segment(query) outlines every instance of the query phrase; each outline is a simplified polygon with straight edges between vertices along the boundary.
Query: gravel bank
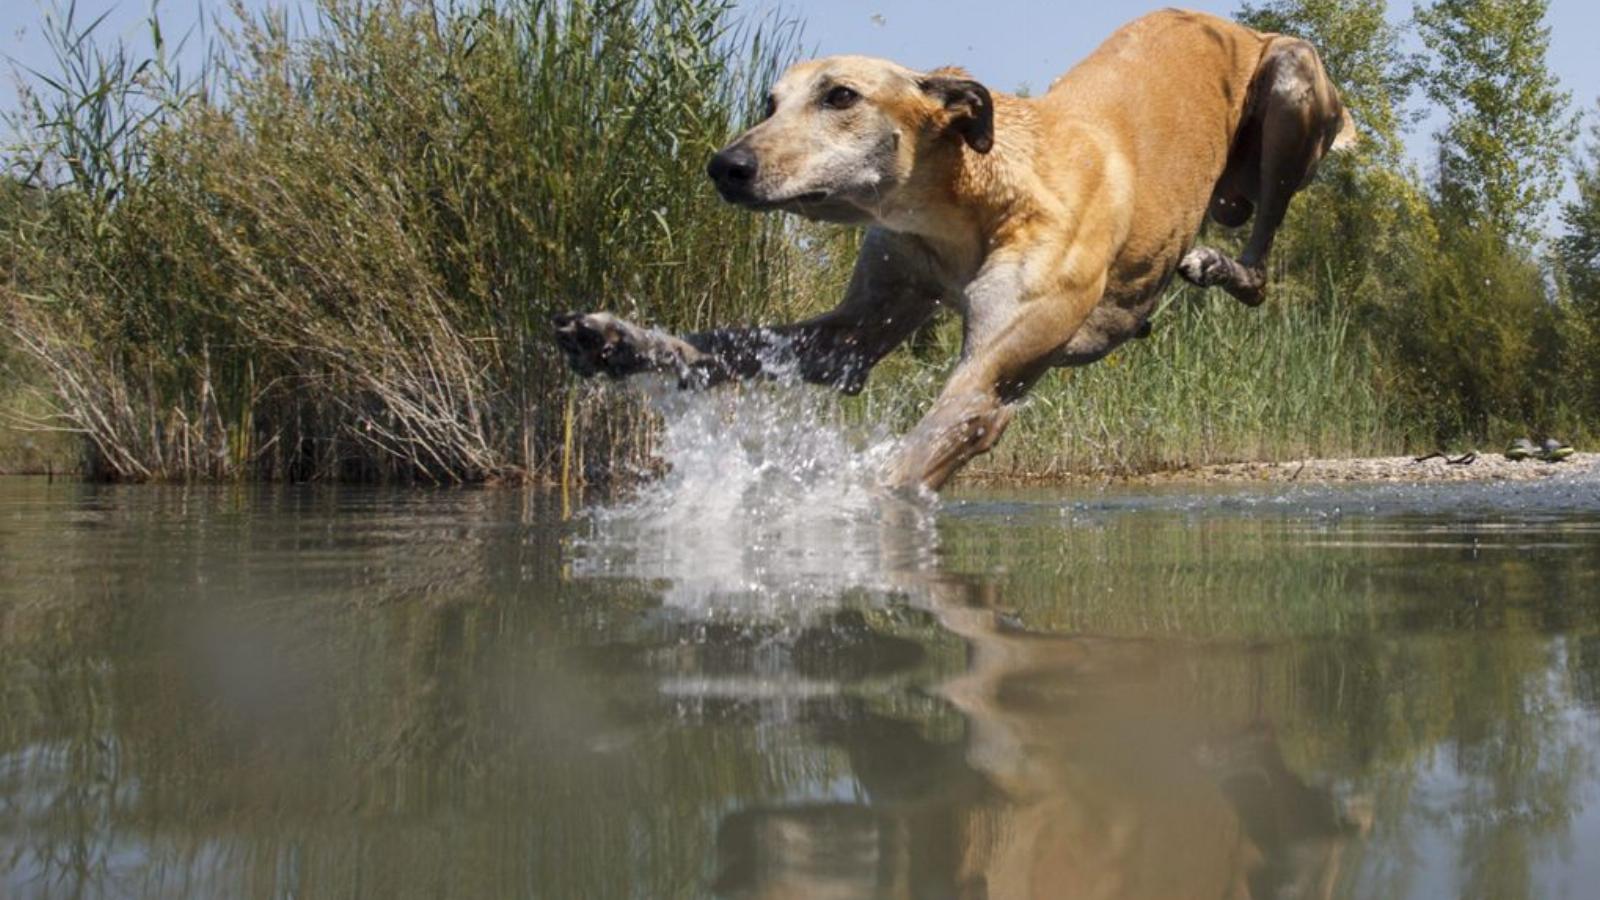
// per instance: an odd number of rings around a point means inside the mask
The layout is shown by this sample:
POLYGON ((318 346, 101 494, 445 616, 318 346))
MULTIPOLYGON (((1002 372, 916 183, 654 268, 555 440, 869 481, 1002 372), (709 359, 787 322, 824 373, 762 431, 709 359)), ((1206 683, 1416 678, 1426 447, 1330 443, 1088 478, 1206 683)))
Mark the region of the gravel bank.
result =
POLYGON ((1535 460, 1512 462, 1498 453, 1480 455, 1469 465, 1452 465, 1438 458, 1418 463, 1410 456, 1342 459, 1312 459, 1282 462, 1224 464, 1137 476, 1128 480, 1135 483, 1286 482, 1330 483, 1349 482, 1456 482, 1532 480, 1554 477, 1593 474, 1600 466, 1600 453, 1579 453, 1560 463, 1551 463, 1535 460))
POLYGON ((1098 485, 1154 485, 1276 483, 1332 484, 1337 483, 1458 483, 1537 480, 1557 478, 1600 481, 1600 453, 1579 453, 1557 464, 1533 460, 1513 462, 1496 452, 1478 455, 1471 464, 1453 465, 1437 458, 1418 463, 1412 456, 1345 458, 1318 458, 1277 462, 1239 462, 1161 471, 1134 475, 1099 472, 1061 473, 1037 473, 991 470, 980 467, 963 474, 963 479, 977 484, 1038 483, 1098 485))

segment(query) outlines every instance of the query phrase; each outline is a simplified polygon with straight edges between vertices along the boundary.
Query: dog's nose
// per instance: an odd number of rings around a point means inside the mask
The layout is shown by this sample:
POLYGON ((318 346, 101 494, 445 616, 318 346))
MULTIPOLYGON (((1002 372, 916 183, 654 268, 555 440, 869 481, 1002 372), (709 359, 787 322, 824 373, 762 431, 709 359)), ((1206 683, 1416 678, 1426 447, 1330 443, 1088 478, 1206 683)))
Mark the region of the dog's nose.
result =
POLYGON ((742 187, 748 185, 755 177, 758 167, 757 157, 745 146, 734 145, 719 152, 712 157, 706 170, 710 178, 719 185, 742 187))

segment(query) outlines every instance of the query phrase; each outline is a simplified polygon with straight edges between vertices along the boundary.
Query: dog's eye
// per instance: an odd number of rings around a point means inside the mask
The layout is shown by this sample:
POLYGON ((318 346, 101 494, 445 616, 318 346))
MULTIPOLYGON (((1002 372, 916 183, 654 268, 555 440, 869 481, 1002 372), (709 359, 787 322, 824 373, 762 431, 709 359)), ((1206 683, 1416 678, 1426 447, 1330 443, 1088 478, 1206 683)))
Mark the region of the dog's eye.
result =
POLYGON ((769 94, 765 101, 763 113, 763 118, 769 118, 773 116, 777 109, 777 102, 775 96, 769 94))
POLYGON ((861 99, 861 95, 856 91, 846 86, 836 86, 827 93, 823 100, 823 105, 828 108, 838 110, 848 109, 854 105, 861 99))

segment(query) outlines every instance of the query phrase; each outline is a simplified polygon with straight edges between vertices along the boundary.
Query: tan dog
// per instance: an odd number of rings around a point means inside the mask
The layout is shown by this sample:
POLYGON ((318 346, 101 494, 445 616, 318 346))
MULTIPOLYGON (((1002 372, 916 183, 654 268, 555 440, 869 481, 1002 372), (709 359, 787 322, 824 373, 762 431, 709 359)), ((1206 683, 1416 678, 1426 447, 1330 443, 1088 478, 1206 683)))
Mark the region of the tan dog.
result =
POLYGON ((557 338, 577 372, 621 377, 645 370, 675 371, 685 384, 704 385, 781 370, 855 393, 875 363, 914 332, 944 302, 966 318, 962 357, 933 408, 905 440, 886 477, 890 485, 938 488, 967 461, 991 448, 1009 423, 1016 402, 1048 368, 1093 363, 1130 338, 1148 333, 1148 317, 1175 271, 1198 285, 1220 287, 1252 306, 1263 300, 1266 255, 1292 195, 1310 179, 1323 155, 1355 132, 1311 45, 1202 14, 1168 9, 1124 26, 1038 99, 995 94, 957 69, 920 73, 881 59, 834 56, 789 68, 773 89, 765 118, 712 158, 708 171, 724 199, 757 210, 784 210, 814 219, 869 225, 847 294, 838 308, 811 320, 784 326, 714 330, 678 338, 603 314, 556 316, 557 338), (1192 245, 1207 213, 1226 226, 1256 220, 1242 259, 1192 245))

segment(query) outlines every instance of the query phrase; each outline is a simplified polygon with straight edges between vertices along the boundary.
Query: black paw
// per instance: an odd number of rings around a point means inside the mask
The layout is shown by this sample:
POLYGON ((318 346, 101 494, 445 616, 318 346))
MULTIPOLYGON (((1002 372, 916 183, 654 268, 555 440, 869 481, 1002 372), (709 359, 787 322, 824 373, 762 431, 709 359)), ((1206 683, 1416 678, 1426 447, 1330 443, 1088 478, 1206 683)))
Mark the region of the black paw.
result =
POLYGON ((1195 285, 1207 288, 1231 283, 1234 279, 1235 264, 1221 252, 1212 248, 1200 247, 1192 250, 1182 258, 1178 266, 1178 272, 1186 280, 1195 285))
POLYGON ((1254 307, 1260 305, 1265 299, 1265 271, 1261 268, 1248 268, 1214 248, 1200 247, 1192 250, 1182 258, 1178 266, 1178 273, 1188 282, 1204 288, 1219 287, 1246 305, 1254 307))
POLYGON ((638 338, 639 329, 608 313, 563 313, 551 317, 556 340, 572 369, 584 378, 602 373, 613 378, 622 378, 648 368, 648 360, 638 338))

